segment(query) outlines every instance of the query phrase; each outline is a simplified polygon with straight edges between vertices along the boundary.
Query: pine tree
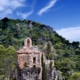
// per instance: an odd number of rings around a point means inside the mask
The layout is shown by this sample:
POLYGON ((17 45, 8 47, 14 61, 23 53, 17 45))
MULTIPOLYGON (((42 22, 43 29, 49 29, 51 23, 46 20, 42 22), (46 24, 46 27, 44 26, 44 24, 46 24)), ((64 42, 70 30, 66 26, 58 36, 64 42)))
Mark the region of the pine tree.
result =
POLYGON ((45 62, 44 64, 43 58, 43 54, 41 58, 42 62, 42 80, 47 80, 46 71, 45 62))

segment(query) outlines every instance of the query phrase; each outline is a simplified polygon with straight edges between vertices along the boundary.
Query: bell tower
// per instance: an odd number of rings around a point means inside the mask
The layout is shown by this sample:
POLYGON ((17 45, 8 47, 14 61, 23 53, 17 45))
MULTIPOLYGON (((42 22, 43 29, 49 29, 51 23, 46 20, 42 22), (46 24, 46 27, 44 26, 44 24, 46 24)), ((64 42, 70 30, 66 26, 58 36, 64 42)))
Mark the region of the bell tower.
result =
POLYGON ((32 40, 30 38, 26 38, 24 41, 24 46, 28 48, 31 48, 32 46, 32 40))
MULTIPOLYGON (((25 74, 25 72, 24 73, 26 77, 26 79, 25 78, 23 75, 23 78, 26 80, 32 80, 33 79, 36 80, 35 77, 33 76, 35 72, 37 80, 42 80, 42 64, 41 64, 41 56, 42 56, 42 52, 37 47, 34 46, 32 46, 32 41, 31 38, 27 38, 24 40, 24 46, 17 51, 18 54, 18 65, 19 65, 19 67, 23 71, 24 69, 27 69, 28 72, 28 69, 31 69, 29 72, 29 75, 31 75, 31 77, 29 77, 29 79, 27 79, 28 76, 27 74, 25 74), (37 73, 35 71, 31 71, 32 69, 34 69, 34 66, 36 66, 36 69, 38 69, 40 71, 37 73)), ((27 73, 27 72, 26 72, 27 73)), ((23 73, 22 74, 23 74, 23 73)))

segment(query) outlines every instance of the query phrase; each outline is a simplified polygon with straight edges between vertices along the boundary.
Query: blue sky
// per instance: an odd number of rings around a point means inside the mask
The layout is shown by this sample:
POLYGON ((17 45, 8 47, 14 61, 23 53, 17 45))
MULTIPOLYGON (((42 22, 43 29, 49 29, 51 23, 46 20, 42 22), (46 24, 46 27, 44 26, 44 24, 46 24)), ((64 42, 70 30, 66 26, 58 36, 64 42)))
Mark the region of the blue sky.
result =
POLYGON ((45 24, 50 26, 58 33, 67 39, 71 41, 69 42, 74 41, 80 41, 80 0, 0 0, 0 19, 4 18, 2 17, 7 17, 15 19, 24 19, 31 20, 45 24))

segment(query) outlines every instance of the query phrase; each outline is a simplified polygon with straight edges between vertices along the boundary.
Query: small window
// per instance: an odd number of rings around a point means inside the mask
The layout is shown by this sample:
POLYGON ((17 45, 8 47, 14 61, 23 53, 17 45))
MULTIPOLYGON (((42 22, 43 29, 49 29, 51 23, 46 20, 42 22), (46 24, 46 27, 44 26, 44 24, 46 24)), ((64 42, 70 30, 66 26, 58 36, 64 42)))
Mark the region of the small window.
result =
POLYGON ((28 38, 27 42, 28 48, 30 45, 30 40, 28 38))
POLYGON ((36 57, 33 58, 33 63, 36 63, 36 57))

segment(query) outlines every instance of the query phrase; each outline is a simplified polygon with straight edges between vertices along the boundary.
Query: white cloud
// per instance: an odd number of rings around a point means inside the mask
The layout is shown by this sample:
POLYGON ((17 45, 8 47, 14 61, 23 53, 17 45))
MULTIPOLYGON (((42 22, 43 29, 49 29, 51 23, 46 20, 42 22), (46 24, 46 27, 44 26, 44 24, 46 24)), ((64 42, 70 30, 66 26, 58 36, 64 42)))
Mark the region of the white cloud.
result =
POLYGON ((15 1, 16 0, 12 1, 10 5, 8 6, 10 6, 14 9, 18 8, 19 7, 23 7, 25 5, 21 3, 23 2, 15 1))
POLYGON ((34 11, 31 11, 27 13, 17 12, 17 16, 19 16, 23 18, 21 19, 25 19, 30 16, 33 12, 34 11))
POLYGON ((40 10, 38 13, 38 15, 42 15, 43 13, 48 11, 50 8, 54 6, 57 1, 58 0, 52 0, 48 3, 49 4, 41 9, 40 10))
POLYGON ((20 7, 24 5, 23 2, 24 0, 23 1, 19 0, 0 0, 0 7, 7 8, 16 8, 20 7))
POLYGON ((7 16, 7 15, 12 13, 12 10, 10 9, 5 10, 4 12, 0 13, 0 18, 3 18, 7 16))
POLYGON ((4 17, 10 14, 16 9, 20 7, 26 6, 24 4, 25 0, 0 0, 0 15, 3 15, 1 16, 0 17, 1 18, 3 18, 4 15, 4 17))
POLYGON ((79 27, 75 27, 65 28, 58 30, 56 30, 57 33, 65 38, 71 42, 74 41, 80 41, 80 25, 79 27))

